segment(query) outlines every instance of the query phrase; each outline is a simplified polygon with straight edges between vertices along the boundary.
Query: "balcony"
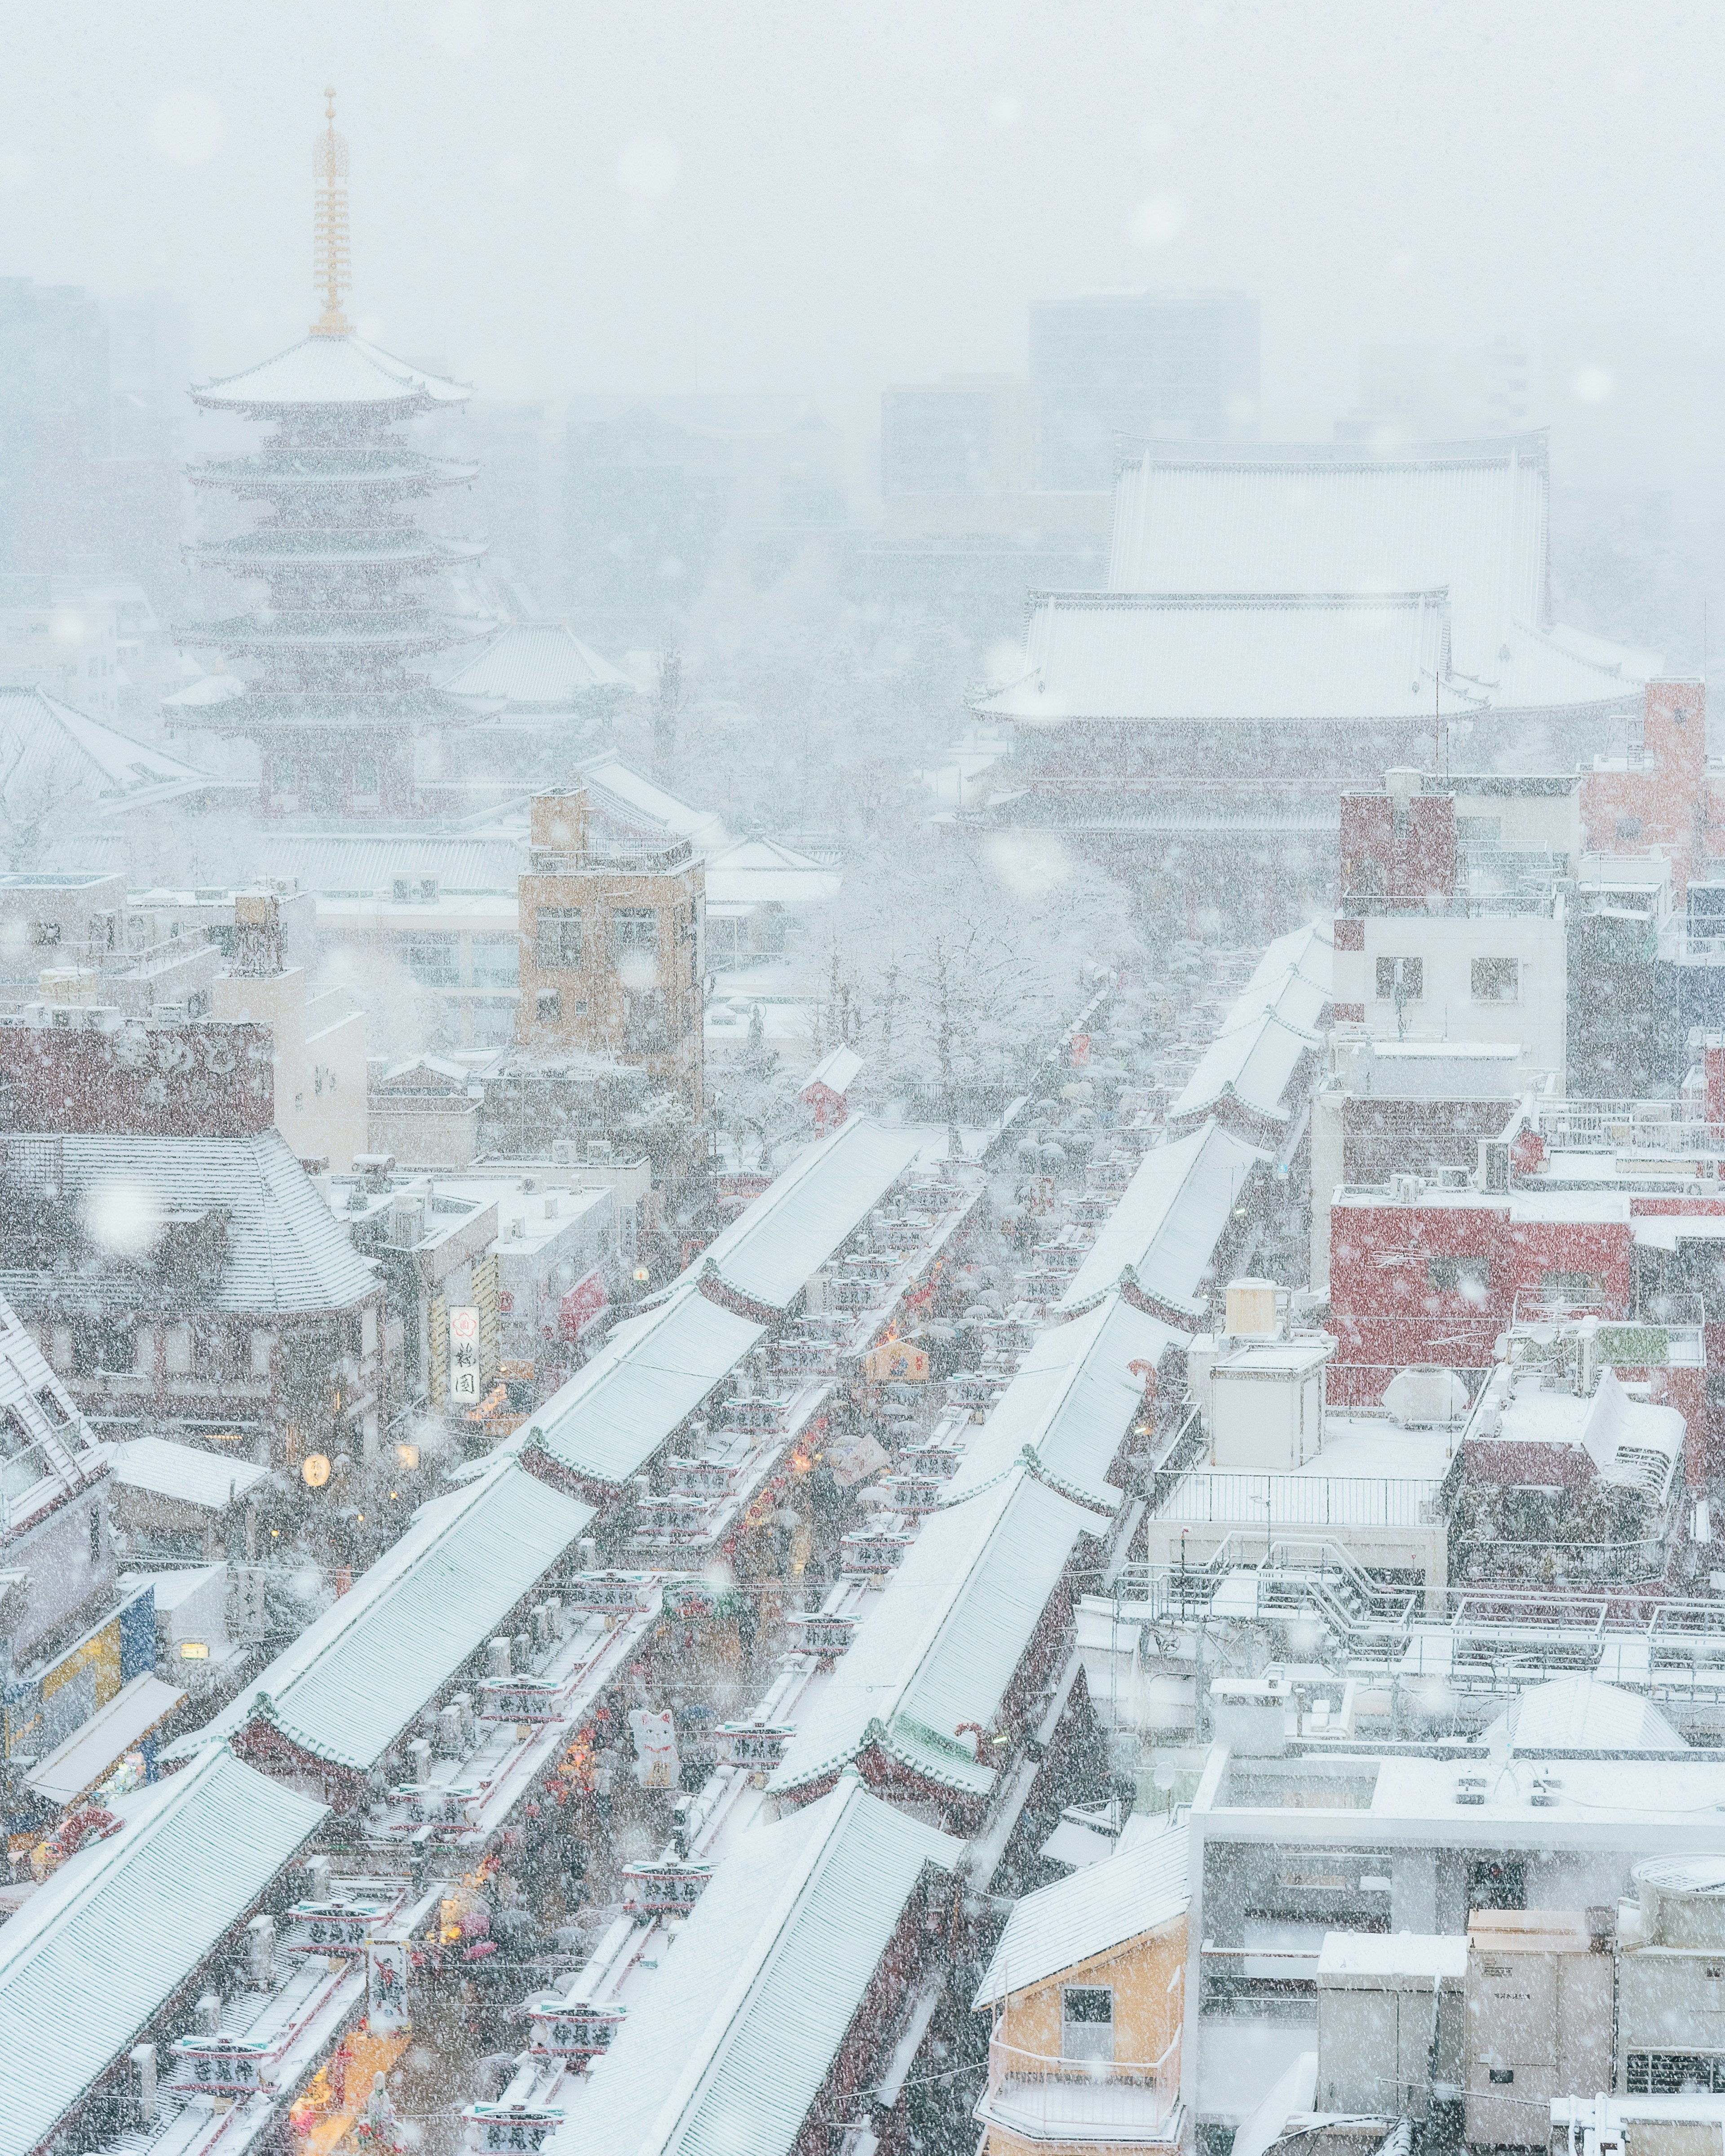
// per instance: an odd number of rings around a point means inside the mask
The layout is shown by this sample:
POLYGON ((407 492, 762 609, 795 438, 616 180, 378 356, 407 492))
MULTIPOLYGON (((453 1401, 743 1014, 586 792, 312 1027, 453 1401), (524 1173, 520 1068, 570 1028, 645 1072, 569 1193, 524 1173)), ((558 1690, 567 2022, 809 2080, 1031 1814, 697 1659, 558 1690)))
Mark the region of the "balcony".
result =
POLYGON ((1121 2144, 1130 2148, 1158 2142, 1177 2143, 1180 2133, 1178 2035, 1158 2061, 1142 2062, 1052 2057, 1020 2049, 996 2038, 990 2045, 987 2087, 973 2114, 980 2123, 1033 2143, 1121 2144))

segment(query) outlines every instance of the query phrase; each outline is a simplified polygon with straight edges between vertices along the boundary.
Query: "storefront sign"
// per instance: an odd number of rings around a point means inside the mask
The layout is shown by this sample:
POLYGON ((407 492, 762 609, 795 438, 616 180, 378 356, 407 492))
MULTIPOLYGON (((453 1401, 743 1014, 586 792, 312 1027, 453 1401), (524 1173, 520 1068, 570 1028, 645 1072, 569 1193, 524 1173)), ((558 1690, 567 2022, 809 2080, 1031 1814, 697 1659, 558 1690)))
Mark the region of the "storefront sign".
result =
POLYGON ((449 1307, 449 1397, 453 1404, 471 1406, 480 1399, 480 1312, 475 1306, 455 1306, 449 1307))

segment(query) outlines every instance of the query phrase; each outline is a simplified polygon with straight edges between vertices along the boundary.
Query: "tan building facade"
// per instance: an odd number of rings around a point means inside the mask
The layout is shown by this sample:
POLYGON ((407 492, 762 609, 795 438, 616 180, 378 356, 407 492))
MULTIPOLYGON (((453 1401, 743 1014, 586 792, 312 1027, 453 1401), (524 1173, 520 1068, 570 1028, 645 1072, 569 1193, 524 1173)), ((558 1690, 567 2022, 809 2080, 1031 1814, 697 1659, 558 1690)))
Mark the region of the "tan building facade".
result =
POLYGON ((520 880, 521 961, 516 1041, 520 1047, 542 1055, 583 1052, 610 1055, 644 1070, 656 1085, 677 1094, 697 1118, 703 1108, 702 1019, 705 870, 686 842, 599 842, 592 837, 585 790, 536 797, 531 807, 530 870, 520 880))

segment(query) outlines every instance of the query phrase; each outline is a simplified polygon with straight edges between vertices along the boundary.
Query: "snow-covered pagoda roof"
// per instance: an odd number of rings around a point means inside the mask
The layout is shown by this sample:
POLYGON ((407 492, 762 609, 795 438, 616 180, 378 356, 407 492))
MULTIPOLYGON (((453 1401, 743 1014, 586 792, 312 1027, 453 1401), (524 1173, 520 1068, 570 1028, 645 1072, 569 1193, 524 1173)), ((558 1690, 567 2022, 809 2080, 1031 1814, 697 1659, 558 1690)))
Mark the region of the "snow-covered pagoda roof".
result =
POLYGON ((326 1806, 256 1773, 217 1745, 189 1769, 112 1801, 120 1829, 70 1856, 0 1931, 0 2061, 4 2061, 0 2151, 18 2156, 43 2145, 69 2111, 122 2056, 272 1884, 328 1815, 326 1806))
POLYGON ((1448 592, 1452 668, 1500 708, 1539 708, 1623 700, 1659 668, 1656 655, 1591 641, 1589 651, 1549 624, 1549 471, 1547 436, 1538 433, 1413 447, 1384 455, 1346 444, 1147 445, 1122 467, 1117 482, 1109 587, 1117 593, 1245 595, 1448 592))
POLYGON ((418 410, 464 403, 471 394, 470 386, 429 373, 382 351, 356 335, 311 336, 273 357, 238 374, 193 387, 191 395, 198 406, 265 418, 308 408, 357 407, 403 417, 418 410))
POLYGON ((817 1789, 855 1760, 868 1773, 873 1754, 888 1775, 897 1770, 935 1787, 973 1799, 988 1796, 997 1779, 984 1743, 979 1752, 965 1727, 989 1731, 1081 1535, 1101 1532, 1106 1515, 1069 1497, 1024 1462, 931 1515, 789 1746, 768 1787, 781 1796, 817 1789))
POLYGON ((442 685, 453 696, 505 698, 505 712, 555 712, 567 710, 578 699, 598 688, 632 688, 629 679, 576 637, 566 624, 554 621, 511 624, 500 629, 445 677, 442 685))
POLYGON ((1449 600, 1439 591, 1176 595, 1131 592, 1045 592, 1036 596, 1029 620, 1022 674, 974 706, 979 715, 1040 726, 1074 721, 1302 721, 1322 723, 1430 720, 1435 692, 1452 717, 1484 709, 1486 695, 1455 677, 1448 666, 1449 600))
POLYGON ((376 1766, 420 1712, 586 1532, 594 1516, 590 1507, 550 1488, 507 1459, 492 1462, 475 1480, 419 1507, 408 1532, 213 1721, 172 1747, 172 1757, 193 1756, 213 1742, 237 1737, 254 1722, 267 1722, 305 1753, 362 1773, 376 1766))
POLYGON ((1199 1324, 1208 1308, 1203 1279, 1238 1198, 1255 1168, 1267 1161, 1269 1155, 1209 1121, 1188 1135, 1149 1150, 1060 1299, 1060 1307, 1076 1311, 1115 1285, 1125 1268, 1131 1267, 1141 1288, 1161 1306, 1199 1324))
POLYGON ((704 2156, 720 2149, 747 2149, 752 2156, 784 2156, 803 2145, 805 2126, 927 1867, 952 1873, 963 1851, 954 1839, 874 1798, 850 1775, 819 1803, 742 1837, 696 1904, 656 1983, 592 2068, 590 2093, 569 2125, 547 2143, 547 2154, 599 2148, 615 2156, 704 2156))
POLYGON ((1315 926, 1291 932, 1270 946, 1168 1113, 1170 1122, 1212 1114, 1230 1100, 1270 1124, 1287 1122, 1291 1112, 1286 1092, 1302 1062, 1320 1045, 1319 1025, 1331 996, 1332 938, 1315 926))

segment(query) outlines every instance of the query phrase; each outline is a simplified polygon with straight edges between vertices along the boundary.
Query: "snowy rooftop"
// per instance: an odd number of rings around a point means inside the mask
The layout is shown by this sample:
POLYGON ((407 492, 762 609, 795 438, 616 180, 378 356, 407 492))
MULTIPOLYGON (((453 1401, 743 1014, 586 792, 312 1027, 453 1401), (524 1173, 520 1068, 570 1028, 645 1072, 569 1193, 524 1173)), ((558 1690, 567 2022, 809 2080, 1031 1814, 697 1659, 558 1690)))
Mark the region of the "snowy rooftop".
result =
POLYGON ((110 1456, 116 1484, 218 1512, 270 1477, 269 1469, 244 1459, 151 1435, 111 1445, 110 1456))
POLYGON ((487 700, 505 698, 506 711, 554 712, 567 710, 576 700, 597 688, 630 688, 628 678, 578 639, 562 622, 528 622, 505 625, 444 677, 441 685, 449 694, 487 700))
POLYGON ((706 891, 709 906, 745 906, 764 903, 800 907, 824 904, 836 897, 842 886, 842 871, 822 865, 772 839, 756 838, 736 841, 708 855, 706 866, 706 891))
POLYGON ((147 746, 80 711, 41 687, 0 686, 0 769, 5 770, 10 798, 18 803, 39 798, 106 817, 162 804, 225 783, 154 746, 147 746))
POLYGON ((1183 1917, 1189 1903, 1189 1835, 1184 1825, 1169 1822, 1111 1855, 1014 1902, 972 2005, 983 2009, 1183 1917))
POLYGON ((603 2148, 611 2156, 695 2156, 745 2147, 752 2156, 787 2156, 803 2145, 804 2124, 927 1866, 950 1873, 962 1854, 960 1843, 871 1796, 851 1776, 817 1804, 740 1836, 689 1917, 656 1980, 592 2069, 590 2088, 572 2122, 547 2143, 547 2156, 603 2148))
POLYGON ((1266 1162, 1269 1156, 1224 1131, 1212 1120, 1193 1133, 1147 1152, 1121 1199, 1101 1225, 1095 1241, 1060 1300, 1058 1308, 1073 1310, 1116 1284, 1124 1267, 1132 1266, 1143 1291, 1173 1309, 1200 1319, 1206 1306, 1203 1281, 1233 1209, 1255 1168, 1266 1162))
MULTIPOLYGON (((1538 434, 1417 448, 1392 457, 1328 444, 1153 445, 1124 466, 1117 482, 1109 587, 1117 592, 1173 593, 1395 593, 1447 589, 1450 610, 1450 666, 1500 710, 1624 701, 1658 665, 1656 657, 1549 630, 1546 613, 1549 557, 1549 472, 1546 436, 1538 434)), ((1218 626, 1215 658, 1221 663, 1226 630, 1218 626)))

